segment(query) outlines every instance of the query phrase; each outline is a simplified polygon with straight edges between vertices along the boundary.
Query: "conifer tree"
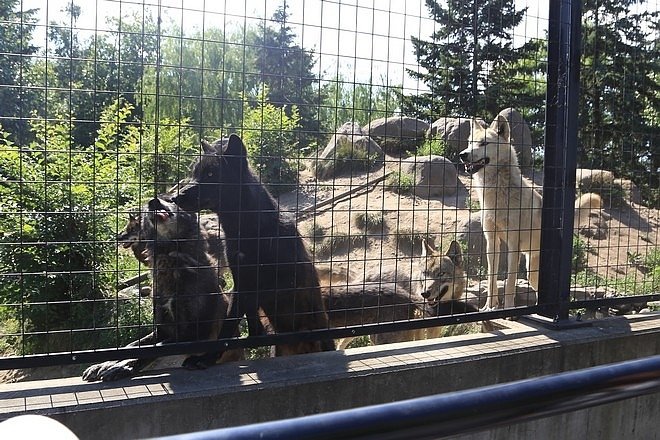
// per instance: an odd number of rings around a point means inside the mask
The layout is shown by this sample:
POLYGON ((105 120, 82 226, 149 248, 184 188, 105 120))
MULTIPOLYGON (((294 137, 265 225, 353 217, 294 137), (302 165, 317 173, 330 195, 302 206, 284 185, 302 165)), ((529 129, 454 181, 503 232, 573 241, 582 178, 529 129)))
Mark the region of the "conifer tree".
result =
POLYGON ((407 70, 412 78, 421 80, 428 88, 428 92, 403 97, 402 107, 403 113, 427 119, 434 119, 440 116, 473 116, 492 117, 485 109, 484 90, 491 86, 488 72, 498 67, 503 63, 513 62, 520 56, 512 45, 512 31, 522 20, 525 10, 516 10, 514 0, 448 0, 444 2, 433 0, 426 0, 426 5, 432 18, 437 24, 437 29, 428 41, 411 37, 414 51, 421 69, 420 71, 407 70))

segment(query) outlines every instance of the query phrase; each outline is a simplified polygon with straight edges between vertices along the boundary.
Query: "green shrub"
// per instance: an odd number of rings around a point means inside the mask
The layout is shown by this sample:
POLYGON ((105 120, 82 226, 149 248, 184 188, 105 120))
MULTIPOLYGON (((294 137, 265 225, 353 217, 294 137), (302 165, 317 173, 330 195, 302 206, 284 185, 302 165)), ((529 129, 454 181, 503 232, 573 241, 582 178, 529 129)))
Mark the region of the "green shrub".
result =
POLYGON ((423 144, 419 146, 415 153, 416 156, 428 156, 435 155, 444 157, 447 151, 447 147, 446 142, 442 139, 430 138, 425 140, 423 144))
POLYGON ((108 320, 108 311, 97 307, 93 300, 101 298, 112 284, 113 273, 107 270, 113 254, 113 224, 112 207, 118 197, 119 188, 111 183, 121 171, 117 169, 117 158, 110 148, 112 144, 107 126, 102 127, 103 133, 94 149, 84 149, 71 145, 67 124, 38 121, 32 124, 37 140, 26 149, 10 144, 5 134, 0 145, 0 231, 0 269, 4 275, 0 288, 0 300, 5 306, 5 313, 21 321, 24 332, 32 335, 23 339, 23 346, 26 352, 41 352, 72 349, 71 340, 64 335, 58 339, 56 332, 62 330, 91 328, 108 320))
POLYGON ((395 192, 399 194, 411 194, 413 190, 414 184, 414 177, 408 173, 398 172, 394 172, 387 177, 384 184, 385 188, 395 192))
POLYGON ((383 212, 358 212, 353 215, 353 224, 359 229, 363 231, 374 233, 382 233, 384 224, 383 212))
POLYGON ((193 151, 194 137, 184 121, 182 125, 165 121, 156 141, 154 126, 141 131, 136 123, 131 121, 133 107, 119 100, 104 109, 93 145, 77 145, 71 139, 69 116, 61 116, 54 120, 33 119, 31 127, 36 140, 26 146, 14 145, 0 127, 0 269, 2 276, 0 287, 0 319, 7 323, 16 323, 17 332, 2 342, 14 346, 12 352, 26 354, 87 349, 123 345, 144 333, 152 320, 151 301, 118 298, 115 287, 120 278, 135 275, 139 268, 133 258, 117 251, 114 236, 124 225, 126 207, 141 204, 156 191, 161 191, 177 181, 179 156, 193 151))
POLYGON ((583 241, 578 235, 573 235, 573 250, 572 265, 573 273, 579 272, 585 269, 587 265, 587 256, 588 244, 583 241))
POLYGON ((317 160, 315 166, 315 174, 317 178, 324 179, 343 174, 361 173, 365 173, 375 168, 378 164, 382 162, 382 157, 380 151, 369 151, 371 141, 366 137, 358 137, 352 140, 344 136, 338 136, 336 148, 332 157, 317 160))
POLYGON ((258 93, 256 106, 251 106, 248 99, 244 96, 244 115, 241 136, 246 146, 251 164, 254 169, 273 194, 279 194, 292 190, 298 182, 297 159, 299 155, 296 131, 300 126, 300 116, 297 106, 292 106, 289 110, 290 115, 286 112, 284 107, 279 108, 268 102, 268 88, 263 84, 258 93))

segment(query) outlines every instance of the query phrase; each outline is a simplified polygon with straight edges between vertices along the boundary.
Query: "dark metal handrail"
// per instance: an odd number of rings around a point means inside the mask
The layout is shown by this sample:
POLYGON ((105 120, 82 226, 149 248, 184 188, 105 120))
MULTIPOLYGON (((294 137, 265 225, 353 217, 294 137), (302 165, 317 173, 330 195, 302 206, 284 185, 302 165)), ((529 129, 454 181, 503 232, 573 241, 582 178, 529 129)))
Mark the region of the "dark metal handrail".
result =
POLYGON ((307 440, 340 439, 428 439, 479 431, 503 425, 528 421, 653 393, 660 392, 660 355, 647 358, 595 367, 577 371, 445 394, 292 419, 165 437, 161 439, 196 440, 288 439, 307 440))

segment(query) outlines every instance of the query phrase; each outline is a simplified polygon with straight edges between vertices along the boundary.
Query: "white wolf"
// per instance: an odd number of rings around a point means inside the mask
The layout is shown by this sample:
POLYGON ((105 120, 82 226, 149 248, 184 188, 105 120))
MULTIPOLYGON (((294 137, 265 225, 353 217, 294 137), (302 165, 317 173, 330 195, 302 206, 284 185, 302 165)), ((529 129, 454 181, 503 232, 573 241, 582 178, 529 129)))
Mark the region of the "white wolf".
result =
MULTIPOLYGON (((542 197, 522 175, 518 163, 516 152, 510 141, 510 129, 508 121, 503 116, 498 116, 489 127, 475 121, 471 127, 470 146, 459 154, 466 171, 473 176, 473 187, 477 193, 481 208, 481 220, 487 247, 488 280, 486 309, 494 309, 497 296, 497 269, 499 265, 500 246, 503 241, 507 246, 507 276, 505 287, 504 308, 514 307, 515 286, 521 253, 525 254, 526 260, 527 277, 533 289, 538 291, 542 197)), ((576 202, 576 212, 600 206, 600 195, 589 193, 581 196, 576 202)))

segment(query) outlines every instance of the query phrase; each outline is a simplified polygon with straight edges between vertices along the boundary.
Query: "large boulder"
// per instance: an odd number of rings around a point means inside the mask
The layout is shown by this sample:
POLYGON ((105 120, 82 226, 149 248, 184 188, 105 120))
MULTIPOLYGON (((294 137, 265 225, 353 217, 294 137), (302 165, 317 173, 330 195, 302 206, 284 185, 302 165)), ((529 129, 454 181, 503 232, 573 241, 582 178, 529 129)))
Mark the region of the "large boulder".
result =
POLYGON ((318 179, 327 179, 346 172, 355 173, 364 173, 383 163, 384 152, 376 142, 364 133, 358 124, 351 122, 347 122, 340 127, 332 137, 326 147, 315 160, 315 174, 318 179))
POLYGON ((385 152, 397 154, 414 149, 423 142, 425 134, 429 127, 429 123, 415 118, 402 116, 392 116, 371 121, 362 128, 362 132, 369 136, 378 142, 385 152))
POLYGON ((459 183, 457 170, 455 164, 441 156, 429 155, 431 156, 412 156, 401 161, 401 172, 412 176, 414 181, 413 194, 422 198, 439 197, 455 194, 459 183))
POLYGON ((529 174, 533 167, 532 146, 532 141, 531 132, 528 125, 521 115, 516 109, 510 108, 505 108, 497 116, 502 116, 509 122, 511 143, 517 152, 519 163, 521 170, 524 174, 529 174))
POLYGON ((484 127, 488 126, 483 119, 477 118, 447 117, 443 117, 438 119, 431 124, 426 132, 427 139, 439 139, 444 141, 446 145, 445 156, 454 161, 458 160, 458 154, 467 147, 473 120, 478 122, 484 127))

